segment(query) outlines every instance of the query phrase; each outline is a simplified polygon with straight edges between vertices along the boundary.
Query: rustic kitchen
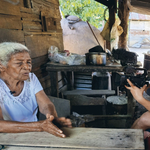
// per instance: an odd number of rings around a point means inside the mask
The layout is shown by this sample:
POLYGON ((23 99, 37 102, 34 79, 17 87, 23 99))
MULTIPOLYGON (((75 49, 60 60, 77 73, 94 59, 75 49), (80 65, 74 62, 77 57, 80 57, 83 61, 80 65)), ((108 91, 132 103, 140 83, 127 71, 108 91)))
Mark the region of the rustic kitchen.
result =
MULTIPOLYGON (((62 128, 67 138, 60 138, 45 132, 9 133, 0 133, 0 149, 17 150, 33 150, 37 149, 41 150, 46 149, 57 150, 55 149, 70 150, 78 149, 97 150, 122 150, 127 149, 142 150, 150 148, 148 144, 148 139, 144 140, 143 129, 131 129, 132 124, 138 118, 135 118, 136 102, 131 93, 125 86, 129 86, 127 79, 131 80, 133 84, 140 88, 149 83, 149 71, 146 63, 144 67, 137 60, 138 55, 128 50, 127 42, 129 13, 134 12, 150 15, 149 7, 150 3, 148 0, 94 0, 98 3, 101 3, 107 7, 106 11, 110 14, 102 31, 99 30, 88 22, 82 21, 82 18, 66 14, 66 18, 62 18, 59 6, 59 0, 0 0, 0 42, 18 42, 28 47, 30 51, 30 55, 32 59, 32 71, 38 78, 45 92, 49 98, 54 104, 59 117, 66 117, 71 119, 73 128, 62 128)), ((44 120, 45 116, 38 111, 38 120, 44 120)), ((147 64, 149 62, 150 56, 145 54, 147 64)))

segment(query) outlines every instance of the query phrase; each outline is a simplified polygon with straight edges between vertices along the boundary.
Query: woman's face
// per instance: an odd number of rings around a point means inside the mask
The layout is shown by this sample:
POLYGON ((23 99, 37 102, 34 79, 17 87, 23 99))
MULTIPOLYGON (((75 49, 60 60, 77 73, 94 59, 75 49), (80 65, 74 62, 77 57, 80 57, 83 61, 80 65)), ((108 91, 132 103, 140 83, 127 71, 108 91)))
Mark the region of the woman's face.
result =
POLYGON ((20 81, 27 80, 29 77, 29 73, 30 73, 32 68, 31 59, 29 53, 25 51, 26 52, 22 52, 12 55, 8 63, 6 69, 5 67, 5 72, 11 77, 15 80, 22 80, 20 81))

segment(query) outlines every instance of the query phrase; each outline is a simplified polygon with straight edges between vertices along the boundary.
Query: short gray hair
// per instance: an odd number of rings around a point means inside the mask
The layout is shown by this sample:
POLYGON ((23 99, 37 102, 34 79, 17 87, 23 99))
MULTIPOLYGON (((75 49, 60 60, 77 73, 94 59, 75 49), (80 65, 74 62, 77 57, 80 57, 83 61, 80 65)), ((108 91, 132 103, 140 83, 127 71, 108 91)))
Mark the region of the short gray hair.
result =
POLYGON ((10 60, 11 56, 17 53, 25 51, 29 53, 29 49, 27 47, 20 43, 12 42, 2 42, 4 43, 0 43, 0 63, 5 66, 7 66, 8 61, 10 60))

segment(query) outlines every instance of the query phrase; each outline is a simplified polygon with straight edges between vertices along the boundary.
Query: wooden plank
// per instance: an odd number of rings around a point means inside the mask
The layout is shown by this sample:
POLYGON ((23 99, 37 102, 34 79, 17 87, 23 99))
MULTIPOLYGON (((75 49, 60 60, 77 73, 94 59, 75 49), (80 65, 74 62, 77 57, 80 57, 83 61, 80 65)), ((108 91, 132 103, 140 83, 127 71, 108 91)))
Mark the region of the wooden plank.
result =
POLYGON ((67 99, 70 100, 71 105, 74 106, 80 106, 78 105, 82 106, 80 105, 84 106, 91 105, 89 106, 94 105, 104 105, 105 101, 104 98, 96 97, 97 98, 93 97, 89 97, 82 95, 67 95, 67 99))
POLYGON ((33 9, 24 7, 20 7, 20 11, 25 13, 34 14, 40 15, 40 11, 36 11, 33 9))
POLYGON ((126 119, 130 119, 133 117, 130 115, 90 115, 90 116, 95 118, 96 119, 100 119, 104 120, 102 119, 106 120, 105 119, 113 120, 116 119, 114 120, 126 119))
POLYGON ((42 82, 41 81, 41 86, 42 84, 43 89, 46 89, 51 87, 51 83, 50 80, 46 80, 42 82))
POLYGON ((20 16, 20 8, 19 4, 17 5, 13 5, 12 3, 2 0, 4 1, 0 1, 0 14, 4 14, 15 15, 20 16))
MULTIPOLYGON (((59 93, 62 94, 61 92, 66 91, 68 89, 67 85, 65 85, 59 89, 59 93)), ((63 98, 63 95, 62 96, 63 98)))
POLYGON ((59 1, 57 0, 45 0, 48 2, 52 3, 56 5, 59 5, 59 1))
POLYGON ((23 30, 26 31, 31 31, 35 30, 42 31, 42 26, 40 22, 30 21, 25 21, 24 19, 23 24, 23 30))
POLYGON ((23 31, 19 30, 14 30, 4 29, 0 29, 0 42, 11 42, 9 41, 14 42, 20 42, 20 43, 24 42, 24 35, 23 31))
POLYGON ((52 8, 45 9, 42 11, 41 12, 41 18, 45 17, 49 17, 58 18, 60 21, 61 17, 59 9, 59 6, 58 8, 56 7, 50 7, 52 8))
POLYGON ((112 150, 116 149, 121 150, 127 149, 128 150, 144 150, 143 130, 139 129, 110 129, 90 128, 73 128, 71 129, 67 128, 63 128, 62 130, 67 137, 66 138, 62 138, 56 137, 48 133, 42 132, 19 133, 14 133, 16 134, 10 133, 0 133, 0 144, 6 145, 31 146, 39 146, 40 148, 44 147, 48 147, 59 148, 57 147, 66 148, 78 148, 93 149, 97 149, 101 150, 103 149, 108 150, 112 150))
POLYGON ((31 52, 30 53, 32 58, 38 57, 41 56, 48 54, 48 50, 50 47, 51 46, 57 46, 61 51, 63 48, 62 36, 42 36, 38 35, 40 36, 36 35, 34 36, 30 35, 32 36, 25 36, 25 41, 26 45, 30 50, 31 52))
POLYGON ((32 2, 32 7, 35 9, 40 9, 43 8, 41 9, 51 8, 55 8, 59 7, 59 3, 58 0, 31 0, 32 2))
POLYGON ((115 91, 113 90, 73 90, 71 91, 64 91, 63 94, 66 95, 96 95, 94 96, 99 95, 111 95, 115 94, 115 91))
POLYGON ((17 4, 21 7, 24 7, 24 0, 19 0, 19 4, 17 4))
POLYGON ((58 81, 62 80, 62 74, 59 70, 58 75, 58 81))
POLYGON ((20 16, 4 15, 0 15, 0 28, 11 29, 22 29, 22 25, 21 18, 20 16))
POLYGON ((80 75, 79 76, 78 74, 73 77, 76 79, 81 79, 92 80, 92 76, 80 75))
POLYGON ((58 30, 54 30, 56 31, 52 30, 48 32, 29 32, 25 31, 25 35, 49 35, 47 36, 51 35, 49 36, 54 35, 61 34, 62 37, 62 29, 58 30))
POLYGON ((37 57, 32 59, 32 70, 36 70, 35 69, 40 67, 45 64, 46 66, 46 64, 49 60, 47 55, 42 55, 44 56, 37 57))
POLYGON ((65 84, 66 86, 66 84, 63 79, 59 81, 58 82, 58 87, 59 89, 63 87, 65 84))
POLYGON ((91 84, 92 86, 92 80, 90 80, 84 79, 86 80, 82 79, 77 79, 73 82, 78 83, 87 84, 91 84))
POLYGON ((41 20, 36 18, 22 18, 23 22, 25 21, 36 22, 41 22, 41 20))
POLYGON ((92 65, 94 66, 90 65, 91 66, 85 65, 66 65, 57 63, 53 63, 49 62, 48 64, 47 62, 47 70, 50 71, 66 71, 81 72, 103 72, 101 71, 107 72, 105 71, 112 72, 119 72, 117 71, 121 72, 123 71, 123 67, 121 66, 111 65, 113 66, 96 66, 92 65))
POLYGON ((45 81, 50 79, 50 76, 48 75, 38 80, 41 82, 45 81))
MULTIPOLYGON (((5 146, 5 150, 59 150, 55 148, 51 148, 43 147, 45 148, 35 147, 28 147, 14 146, 5 146)), ((84 150, 82 149, 73 149, 71 148, 72 149, 68 148, 70 149, 66 148, 68 149, 64 148, 61 148, 61 150, 84 150)))
POLYGON ((84 88, 82 87, 88 88, 92 88, 92 84, 84 84, 80 83, 76 83, 75 82, 74 87, 84 88))
POLYGON ((30 18, 39 19, 40 18, 40 14, 36 14, 32 13, 33 14, 21 12, 21 17, 24 18, 30 18))

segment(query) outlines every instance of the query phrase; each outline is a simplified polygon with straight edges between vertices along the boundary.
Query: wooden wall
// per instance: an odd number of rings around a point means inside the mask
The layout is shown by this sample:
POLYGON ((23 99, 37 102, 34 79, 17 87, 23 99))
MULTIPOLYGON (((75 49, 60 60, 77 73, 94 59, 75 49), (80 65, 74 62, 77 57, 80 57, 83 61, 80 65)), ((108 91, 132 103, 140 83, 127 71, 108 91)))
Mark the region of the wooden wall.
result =
POLYGON ((33 63, 33 67, 32 71, 36 74, 40 81, 44 89, 47 94, 50 94, 50 86, 51 88, 50 78, 46 70, 46 64, 49 60, 48 59, 48 48, 53 45, 58 47, 61 50, 63 50, 63 46, 62 31, 60 24, 61 16, 60 17, 59 5, 59 1, 57 0, 18 0, 19 2, 18 4, 16 0, 0 0, 0 42, 10 41, 14 42, 18 42, 24 44, 30 49, 30 53, 32 60, 33 63))

